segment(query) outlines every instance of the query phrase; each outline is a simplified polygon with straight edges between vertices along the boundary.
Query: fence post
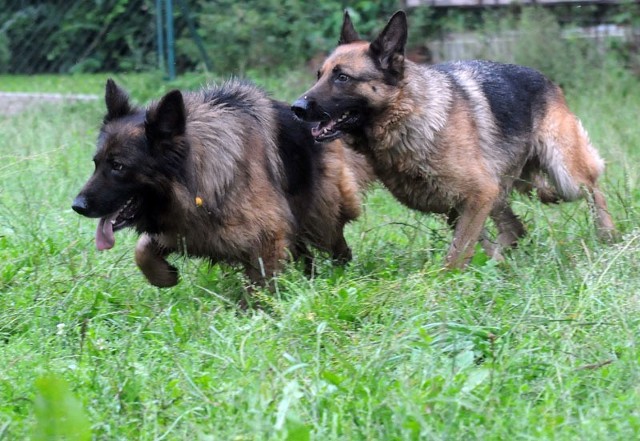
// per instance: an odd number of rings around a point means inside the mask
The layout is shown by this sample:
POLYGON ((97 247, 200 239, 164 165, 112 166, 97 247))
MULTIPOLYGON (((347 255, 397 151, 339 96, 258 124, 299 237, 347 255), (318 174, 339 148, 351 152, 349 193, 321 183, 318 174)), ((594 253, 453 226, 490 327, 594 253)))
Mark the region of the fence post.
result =
POLYGON ((165 4, 166 22, 167 53, 168 78, 170 81, 175 79, 176 76, 175 71, 175 51, 174 38, 173 15, 173 9, 172 0, 166 0, 165 4))
POLYGON ((157 45, 158 63, 158 67, 161 71, 165 71, 164 38, 164 29, 162 17, 162 0, 155 0, 156 12, 156 39, 157 45))
POLYGON ((202 39, 198 33, 194 24, 192 16, 189 8, 185 0, 177 0, 182 10, 182 14, 186 20, 188 28, 192 38, 196 45, 201 55, 203 61, 208 72, 212 72, 212 64, 204 46, 202 39))

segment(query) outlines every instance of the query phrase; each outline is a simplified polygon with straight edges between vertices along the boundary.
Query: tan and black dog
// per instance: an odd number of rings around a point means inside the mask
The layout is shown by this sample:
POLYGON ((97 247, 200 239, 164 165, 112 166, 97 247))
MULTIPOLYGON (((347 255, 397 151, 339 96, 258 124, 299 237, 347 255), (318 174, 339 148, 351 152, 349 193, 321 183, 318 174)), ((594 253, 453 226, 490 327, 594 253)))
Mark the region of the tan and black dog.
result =
POLYGON ((604 169, 604 163, 592 145, 578 118, 569 110, 561 89, 536 70, 521 66, 482 61, 463 61, 426 66, 418 65, 406 59, 404 53, 407 36, 406 14, 399 10, 372 43, 360 39, 347 13, 344 18, 339 44, 322 65, 315 85, 294 102, 292 110, 301 119, 320 123, 311 132, 319 143, 343 137, 351 148, 366 155, 371 161, 378 177, 397 199, 407 206, 421 211, 446 214, 455 232, 446 259, 449 268, 464 267, 473 253, 479 239, 491 255, 500 259, 499 248, 513 246, 524 233, 524 227, 511 209, 508 199, 512 189, 528 192, 534 189, 545 203, 560 200, 570 201, 586 195, 593 203, 598 232, 605 240, 615 236, 615 228, 597 182, 604 169), (493 247, 486 238, 484 224, 490 216, 498 228, 498 247, 493 247))
POLYGON ((121 88, 110 79, 105 87, 107 112, 99 136, 94 160, 95 171, 73 202, 72 208, 82 215, 99 219, 95 240, 98 250, 114 247, 114 231, 132 226, 141 234, 135 252, 135 261, 151 284, 161 287, 174 286, 178 281, 177 270, 167 262, 166 255, 175 252, 207 258, 214 262, 241 263, 251 282, 262 284, 280 270, 288 255, 304 260, 309 270, 311 257, 307 245, 326 251, 337 261, 346 263, 352 256, 343 234, 343 225, 359 216, 361 191, 374 175, 365 158, 337 142, 319 149, 310 133, 310 125, 296 120, 288 105, 274 100, 255 85, 236 80, 195 92, 172 91, 146 108, 135 107, 121 88))

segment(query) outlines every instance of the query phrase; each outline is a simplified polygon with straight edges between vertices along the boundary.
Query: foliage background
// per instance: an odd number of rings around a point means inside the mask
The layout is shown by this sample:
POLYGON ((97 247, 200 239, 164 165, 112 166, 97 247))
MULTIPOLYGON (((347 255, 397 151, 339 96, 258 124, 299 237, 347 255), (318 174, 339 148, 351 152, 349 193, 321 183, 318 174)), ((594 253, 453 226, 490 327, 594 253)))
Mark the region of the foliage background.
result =
MULTIPOLYGON (((403 7, 405 2, 399 0, 351 1, 325 0, 311 4, 298 0, 176 0, 173 4, 176 33, 176 68, 179 73, 205 70, 202 57, 187 25, 187 18, 191 19, 217 74, 242 74, 249 70, 268 72, 299 66, 333 48, 344 10, 348 9, 361 35, 366 38, 379 31, 392 12, 403 7)), ((79 1, 53 0, 0 0, 0 73, 144 72, 158 68, 156 36, 156 4, 154 0, 101 0, 79 1)), ((480 40, 490 34, 510 29, 521 31, 518 52, 522 57, 518 60, 539 68, 558 81, 584 69, 566 70, 572 64, 563 62, 568 58, 584 63, 585 67, 601 60, 602 54, 578 39, 560 38, 562 28, 605 23, 640 26, 640 7, 637 2, 630 1, 604 8, 597 6, 578 7, 562 5, 543 9, 515 5, 500 8, 444 9, 424 6, 410 10, 410 48, 421 48, 430 40, 445 38, 448 33, 459 31, 476 31, 480 40)), ((617 50, 629 65, 637 65, 637 54, 640 40, 611 41, 606 49, 617 50)), ((491 58, 501 59, 506 55, 490 53, 491 58)))
MULTIPOLYGON (((101 0, 79 1, 51 0, 1 0, 0 5, 0 72, 17 73, 124 71, 144 71, 156 66, 156 13, 154 0, 101 0)), ((222 0, 186 0, 173 2, 176 36, 177 68, 182 72, 202 66, 202 59, 187 29, 187 10, 214 61, 216 71, 225 73, 260 66, 267 68, 287 62, 297 65, 319 50, 326 50, 334 43, 336 26, 342 18, 342 12, 348 5, 365 32, 395 10, 402 6, 402 2, 392 0, 351 2, 328 0, 312 4, 297 0, 248 0, 244 1, 222 0)))

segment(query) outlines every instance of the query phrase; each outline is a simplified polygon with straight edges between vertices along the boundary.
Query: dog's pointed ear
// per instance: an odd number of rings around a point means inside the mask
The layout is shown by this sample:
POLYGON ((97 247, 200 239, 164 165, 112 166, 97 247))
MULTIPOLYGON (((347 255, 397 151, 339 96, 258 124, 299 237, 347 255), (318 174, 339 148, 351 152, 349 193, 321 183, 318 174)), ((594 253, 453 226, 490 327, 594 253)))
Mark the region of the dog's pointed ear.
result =
POLYGON ((358 33, 355 29, 347 9, 344 13, 344 18, 343 22, 339 41, 338 45, 346 44, 361 40, 361 39, 358 33))
POLYGON ((166 140, 184 134, 186 127, 186 115, 184 102, 182 94, 179 90, 173 90, 165 95, 156 105, 151 107, 147 112, 145 124, 145 129, 147 136, 153 140, 166 140))
POLYGON ((127 93, 115 83, 114 79, 108 79, 106 83, 105 92, 105 101, 107 109, 107 114, 104 119, 105 123, 114 119, 128 115, 132 112, 132 108, 129 102, 129 97, 127 93))
POLYGON ((380 34, 371 44, 369 50, 371 55, 379 62, 382 69, 389 70, 393 73, 400 75, 403 73, 405 47, 407 42, 408 32, 407 18, 404 11, 397 11, 391 18, 384 29, 380 34))

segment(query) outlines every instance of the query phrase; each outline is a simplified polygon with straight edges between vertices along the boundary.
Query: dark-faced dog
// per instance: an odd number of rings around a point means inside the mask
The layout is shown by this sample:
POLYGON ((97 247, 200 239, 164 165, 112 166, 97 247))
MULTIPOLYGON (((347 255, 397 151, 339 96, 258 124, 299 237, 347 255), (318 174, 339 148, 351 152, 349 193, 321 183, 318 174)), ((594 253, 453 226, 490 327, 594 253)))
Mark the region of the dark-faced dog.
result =
POLYGON ((569 110, 561 89, 536 70, 521 66, 482 61, 453 62, 428 66, 418 65, 406 59, 404 53, 407 36, 407 22, 404 12, 398 11, 372 43, 361 40, 346 12, 338 46, 322 64, 316 84, 293 103, 292 109, 300 119, 320 123, 311 130, 315 140, 325 143, 342 137, 349 147, 366 155, 372 163, 377 176, 398 200, 409 207, 420 211, 446 214, 455 233, 445 261, 449 268, 464 267, 474 252, 475 244, 480 240, 492 257, 500 258, 499 247, 513 246, 524 233, 524 227, 511 209, 508 199, 512 189, 527 192, 536 189, 543 202, 570 201, 586 195, 593 204, 598 233, 605 239, 613 238, 616 232, 604 198, 596 183, 604 168, 604 163, 592 145, 578 118, 569 110), (498 228, 498 247, 491 247, 483 227, 489 216, 498 228))
POLYGON ((104 250, 114 246, 116 230, 133 227, 141 234, 135 250, 136 263, 151 284, 161 287, 174 286, 178 281, 177 269, 166 261, 166 255, 175 252, 243 266, 251 282, 262 284, 280 270, 287 256, 303 259, 309 269, 311 256, 308 245, 327 252, 338 262, 347 262, 352 256, 343 234, 343 226, 360 214, 361 192, 372 177, 372 171, 365 158, 336 142, 323 149, 315 148, 309 125, 295 120, 288 106, 272 99, 261 89, 246 82, 235 80, 196 92, 172 91, 145 109, 133 106, 125 92, 110 79, 106 86, 106 115, 100 132, 94 157, 95 171, 73 202, 72 208, 81 215, 99 219, 95 239, 97 249, 104 250))

